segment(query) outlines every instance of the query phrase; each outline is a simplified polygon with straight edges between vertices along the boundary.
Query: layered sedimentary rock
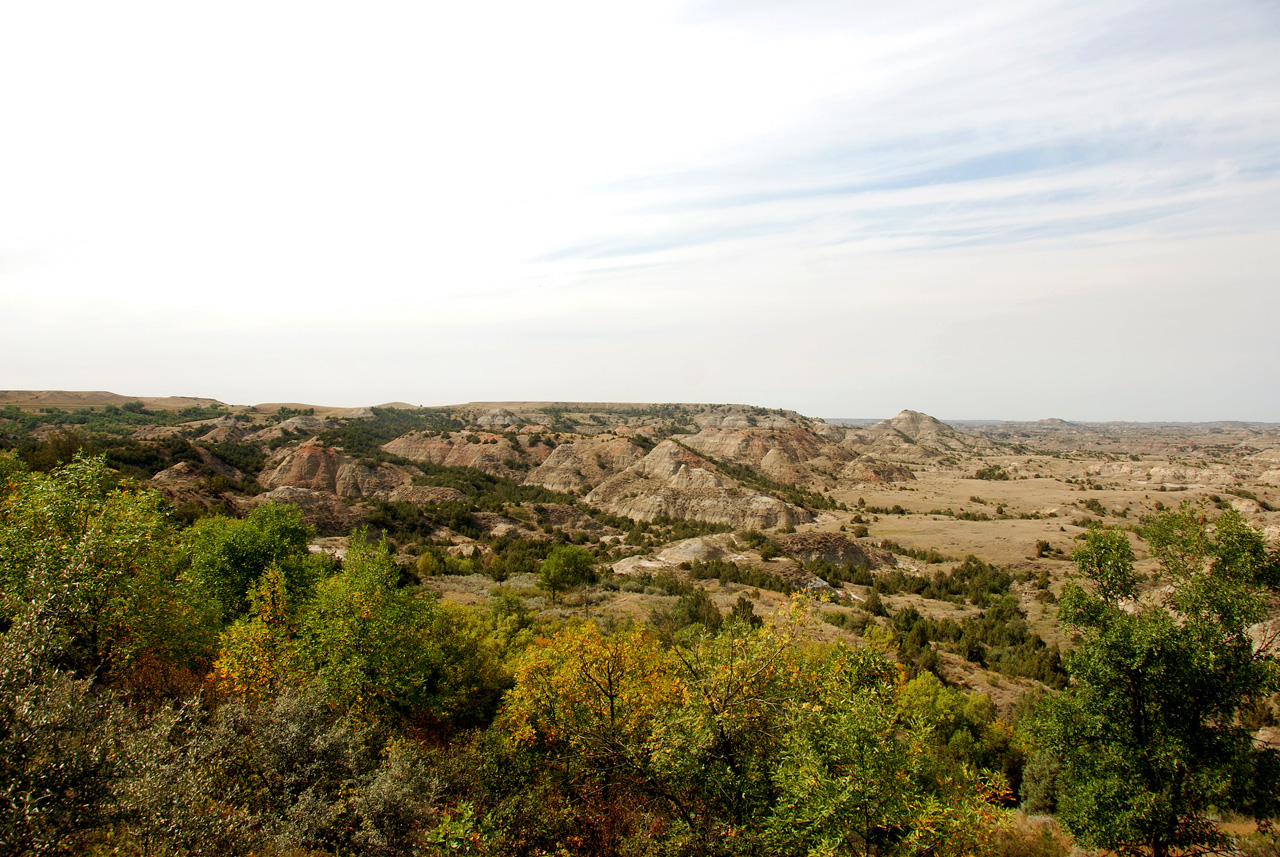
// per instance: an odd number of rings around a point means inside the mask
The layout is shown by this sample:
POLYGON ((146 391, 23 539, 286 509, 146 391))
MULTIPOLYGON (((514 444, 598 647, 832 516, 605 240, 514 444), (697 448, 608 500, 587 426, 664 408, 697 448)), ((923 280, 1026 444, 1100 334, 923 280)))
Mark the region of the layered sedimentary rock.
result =
POLYGON ((421 475, 415 468, 406 468, 393 465, 370 467, 332 448, 311 444, 301 446, 289 453, 275 466, 264 470, 258 477, 259 483, 270 490, 285 487, 296 487, 332 493, 342 497, 361 498, 387 498, 394 490, 410 485, 414 476, 421 475))
POLYGON ((493 429, 503 429, 509 427, 520 427, 525 423, 521 418, 505 408, 494 408, 476 417, 474 422, 480 426, 493 429))
POLYGON ((965 452, 994 448, 994 444, 986 438, 961 432, 929 415, 905 409, 895 417, 865 428, 848 430, 844 444, 856 448, 867 448, 878 453, 920 460, 937 458, 948 453, 965 452))
POLYGON ((844 466, 839 472, 839 479, 860 483, 883 483, 912 481, 916 478, 912 471, 904 466, 882 462, 870 455, 864 455, 844 466))
POLYGON ((522 480, 524 468, 538 465, 552 451, 549 447, 538 444, 513 443, 507 435, 484 432, 455 432, 445 435, 426 432, 411 432, 381 446, 385 451, 410 460, 449 466, 471 467, 492 474, 522 480))
MULTIPOLYGON (((852 450, 833 442, 826 436, 808 427, 793 426, 785 429, 752 428, 733 430, 710 428, 681 440, 685 445, 716 460, 750 467, 774 482, 824 490, 832 486, 835 476, 855 454, 852 450)), ((841 428, 835 434, 841 438, 844 432, 841 428)))
POLYGON ((391 491, 387 499, 394 502, 407 502, 419 504, 428 503, 455 502, 465 502, 469 499, 466 494, 457 489, 446 487, 405 485, 391 491))
POLYGON ((696 454, 669 440, 659 444, 644 458, 597 486, 586 498, 587 503, 613 513, 641 520, 651 520, 661 516, 689 518, 741 528, 765 528, 806 523, 813 519, 809 511, 747 488, 740 483, 715 471, 710 463, 696 454))
POLYGON ((1146 481, 1151 484, 1164 485, 1193 485, 1226 486, 1246 479, 1248 475, 1218 466, 1200 468, 1181 466, 1156 466, 1148 470, 1146 481))
POLYGON ((581 440, 557 446, 540 465, 526 477, 525 484, 539 485, 555 491, 574 492, 584 487, 592 487, 641 460, 645 453, 641 447, 627 439, 608 436, 581 440))
POLYGON ((804 462, 833 451, 846 456, 848 455, 809 429, 796 427, 782 430, 750 428, 742 429, 708 428, 698 434, 681 439, 685 444, 700 453, 725 461, 752 466, 760 466, 771 453, 779 454, 782 460, 793 462, 804 462))

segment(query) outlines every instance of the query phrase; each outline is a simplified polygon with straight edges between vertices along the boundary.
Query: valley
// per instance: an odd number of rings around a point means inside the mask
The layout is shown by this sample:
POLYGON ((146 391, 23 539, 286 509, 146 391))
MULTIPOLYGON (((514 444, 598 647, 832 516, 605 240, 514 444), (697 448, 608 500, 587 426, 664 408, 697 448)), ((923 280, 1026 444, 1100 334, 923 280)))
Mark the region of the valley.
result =
POLYGON ((105 392, 0 392, 0 783, 31 783, 8 806, 55 800, 57 816, 22 810, 21 837, 73 843, 86 853, 149 853, 153 838, 183 853, 693 853, 718 840, 716 854, 813 853, 815 812, 840 820, 866 808, 853 784, 888 796, 863 828, 833 827, 859 854, 891 827, 936 853, 1065 856, 1072 844, 1166 841, 1164 821, 1133 838, 1074 800, 1105 783, 1153 794, 1175 787, 1130 763, 1172 751, 1206 778, 1175 810, 1203 842, 1268 842, 1279 732, 1272 671, 1280 618, 1280 425, 942 421, 910 409, 888 419, 824 419, 751 405, 486 402, 447 406, 230 405, 208 398, 137 399, 105 392), (1095 748, 1122 747, 1101 774, 1095 748), (63 764, 69 740, 86 751, 63 764))
MULTIPOLYGON (((775 612, 801 593, 827 618, 826 636, 847 639, 910 608, 929 619, 979 620, 985 601, 931 598, 901 581, 954 573, 969 556, 1002 571, 1036 645, 1066 647, 1054 607, 1077 543, 1093 527, 1133 530, 1144 516, 1186 501, 1238 512, 1274 543, 1280 535, 1280 426, 1242 423, 1164 424, 969 421, 952 425, 909 409, 885 420, 822 419, 750 405, 488 402, 419 409, 400 403, 356 409, 290 403, 238 407, 200 398, 141 400, 101 393, 0 393, 0 437, 32 462, 62 460, 79 445, 118 459, 124 472, 161 490, 185 521, 216 513, 242 515, 268 501, 295 504, 316 533, 313 548, 341 557, 358 527, 388 541, 405 571, 447 601, 484 606, 494 593, 515 595, 536 612, 559 619, 581 614, 643 621, 676 608, 696 588, 725 614, 744 596, 759 615, 775 612), (589 550, 601 577, 556 601, 537 587, 537 565, 557 543, 589 550)), ((940 676, 991 695, 1006 710, 1035 677, 1000 674, 981 658, 967 659, 956 645, 935 646, 940 676)), ((1140 570, 1149 562, 1142 541, 1132 538, 1140 570)))

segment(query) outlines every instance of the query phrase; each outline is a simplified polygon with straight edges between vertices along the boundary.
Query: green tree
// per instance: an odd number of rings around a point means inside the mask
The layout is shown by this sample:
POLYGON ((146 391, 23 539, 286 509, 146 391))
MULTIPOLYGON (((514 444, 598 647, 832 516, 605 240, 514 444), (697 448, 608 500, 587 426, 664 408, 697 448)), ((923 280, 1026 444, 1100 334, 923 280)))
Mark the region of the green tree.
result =
POLYGON ((188 585, 175 574, 176 537, 158 493, 117 486, 104 458, 79 458, 49 473, 28 473, 9 456, 0 455, 4 482, 0 496, 0 607, 8 617, 30 610, 47 616, 59 638, 59 666, 97 684, 112 681, 143 657, 174 662, 198 658, 213 646, 210 617, 188 585))
POLYGON ((543 562, 539 574, 538 586, 551 594, 553 601, 557 600, 561 592, 574 587, 594 582, 597 578, 594 569, 594 557, 585 549, 570 545, 563 545, 554 549, 543 562))
POLYGON ((256 702, 270 695, 279 683, 287 680, 297 666, 295 636, 297 628, 296 612, 289 599, 283 571, 274 563, 262 575, 250 595, 251 613, 232 624, 221 634, 219 655, 213 666, 213 674, 220 688, 249 702, 256 702))
POLYGON ((483 723, 493 714, 506 679, 497 664, 492 641, 472 612, 440 605, 432 592, 419 593, 399 587, 400 572, 384 544, 369 544, 357 537, 349 548, 342 571, 318 584, 314 597, 301 612, 298 653, 302 663, 325 684, 334 703, 365 721, 430 724, 444 722, 456 724, 483 723))
POLYGON ((138 680, 140 663, 149 662, 167 669, 192 665, 212 648, 213 621, 175 573, 176 538, 155 492, 118 487, 103 458, 78 459, 49 473, 28 473, 13 455, 0 453, 0 831, 0 856, 81 852, 80 836, 120 818, 114 791, 126 773, 127 724, 135 715, 123 706, 118 686, 126 684, 135 707, 144 692, 157 689, 138 680))
POLYGON ((200 520, 187 532, 186 542, 190 557, 189 576, 219 603, 224 623, 247 614, 249 604, 249 592, 262 573, 275 562, 284 570, 291 597, 297 602, 302 600, 316 580, 326 572, 328 563, 322 556, 308 557, 307 546, 311 531, 302 521, 301 512, 295 505, 266 503, 255 508, 244 520, 216 517, 200 520))
POLYGON ((964 763, 939 764, 930 751, 931 725, 922 718, 904 716, 903 709, 915 706, 903 699, 893 664, 869 648, 853 651, 837 647, 816 677, 818 700, 788 709, 782 755, 773 775, 779 794, 769 825, 771 853, 782 855, 975 855, 993 852, 992 832, 1002 817, 993 800, 1004 790, 1000 777, 980 778, 964 763))
POLYGON ((75 838, 111 818, 110 789, 119 772, 111 734, 112 708, 106 695, 93 693, 90 680, 78 680, 57 666, 64 653, 58 644, 62 637, 53 616, 43 610, 25 610, 0 638, 0 831, 0 857, 20 857, 74 850, 75 838))
POLYGON ((1067 658, 1072 685, 1042 708, 1034 732, 1038 746, 1037 771, 1056 771, 1057 816, 1083 846, 1164 857, 1172 851, 1221 847, 1225 838, 1209 814, 1232 809, 1268 819, 1277 814, 1277 752, 1257 748, 1236 715, 1256 699, 1271 694, 1277 687, 1277 656, 1273 648, 1254 642, 1249 629, 1267 616, 1268 602, 1280 580, 1280 558, 1238 514, 1230 511, 1211 523, 1196 506, 1186 505, 1148 520, 1142 532, 1159 564, 1154 587, 1141 598, 1127 535, 1117 530, 1092 530, 1073 558, 1093 588, 1069 581, 1061 601, 1061 621, 1081 635, 1080 647, 1067 658))

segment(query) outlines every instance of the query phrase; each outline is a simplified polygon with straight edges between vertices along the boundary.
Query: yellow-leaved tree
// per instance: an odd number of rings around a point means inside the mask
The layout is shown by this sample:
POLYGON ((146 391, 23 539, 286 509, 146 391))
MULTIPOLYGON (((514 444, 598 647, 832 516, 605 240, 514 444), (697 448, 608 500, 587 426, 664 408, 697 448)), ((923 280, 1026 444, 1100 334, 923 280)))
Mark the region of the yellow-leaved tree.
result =
POLYGON ((233 624, 221 634, 219 655, 213 666, 213 675, 219 690, 256 702, 272 695, 279 681, 289 678, 297 667, 297 653, 294 639, 297 629, 297 620, 291 607, 284 571, 273 562, 250 591, 250 615, 233 624))
POLYGON ((558 766, 576 800, 652 808, 654 818, 672 819, 663 840, 682 853, 861 854, 983 854, 1002 818, 1000 778, 984 779, 965 767, 944 768, 932 763, 929 726, 898 703, 904 686, 901 668, 875 648, 853 649, 810 641, 804 614, 794 611, 756 628, 731 618, 717 634, 691 631, 665 646, 642 628, 630 627, 608 635, 592 624, 571 625, 525 654, 499 722, 517 741, 537 749, 558 766))

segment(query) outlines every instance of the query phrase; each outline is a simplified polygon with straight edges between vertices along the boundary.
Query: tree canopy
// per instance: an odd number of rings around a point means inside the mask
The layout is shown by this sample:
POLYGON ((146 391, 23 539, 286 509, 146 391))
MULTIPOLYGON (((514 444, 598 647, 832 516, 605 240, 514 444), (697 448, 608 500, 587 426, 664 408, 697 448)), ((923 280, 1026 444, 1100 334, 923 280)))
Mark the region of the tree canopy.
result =
POLYGON ((553 599, 557 599, 560 593, 573 587, 592 582, 596 579, 593 567, 595 560, 591 553, 582 548, 571 545, 561 545, 552 550, 540 567, 538 586, 550 593, 553 599))
POLYGON ((1046 704, 1038 725, 1039 753, 1050 757, 1058 771, 1054 790, 1058 817, 1083 846, 1163 857, 1172 850, 1213 849, 1225 843, 1210 814, 1235 809, 1263 819, 1276 816, 1280 766, 1275 749, 1258 748, 1238 715, 1253 701, 1271 695, 1280 684, 1276 649, 1250 632, 1266 617, 1269 597, 1275 595, 1280 559, 1238 514, 1230 510, 1211 522, 1198 507, 1188 504, 1148 519, 1141 531, 1158 563, 1153 586, 1141 597, 1130 539, 1122 530, 1091 530, 1073 558, 1089 586, 1068 582, 1061 601, 1061 621, 1081 635, 1080 647, 1067 658, 1072 684, 1046 704))

